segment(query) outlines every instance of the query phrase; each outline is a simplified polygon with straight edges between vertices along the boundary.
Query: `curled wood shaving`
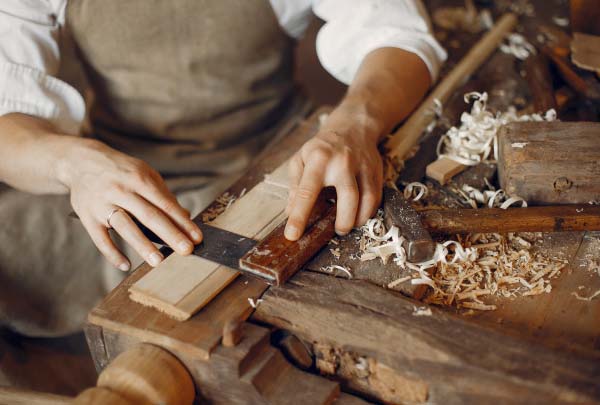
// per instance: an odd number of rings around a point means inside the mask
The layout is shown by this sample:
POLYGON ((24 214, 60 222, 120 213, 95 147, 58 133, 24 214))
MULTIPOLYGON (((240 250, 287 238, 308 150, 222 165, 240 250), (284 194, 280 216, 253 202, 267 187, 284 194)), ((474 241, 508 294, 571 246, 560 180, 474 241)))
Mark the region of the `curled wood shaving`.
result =
POLYGON ((476 165, 484 161, 497 160, 498 149, 497 144, 497 131, 504 124, 517 121, 552 121, 556 119, 556 113, 554 109, 549 110, 543 115, 539 114, 517 115, 515 107, 511 107, 507 111, 494 114, 487 109, 488 93, 473 92, 465 94, 465 103, 474 102, 470 112, 463 112, 460 126, 450 128, 441 138, 437 146, 438 157, 446 157, 468 166, 476 165))
POLYGON ((256 300, 252 298, 249 298, 247 299, 252 308, 256 309, 257 308, 259 304, 263 302, 263 299, 256 299, 256 300))
POLYGON ((433 304, 453 306, 475 310, 495 310, 496 306, 486 304, 483 299, 494 296, 509 297, 536 295, 550 292, 552 288, 550 281, 559 275, 567 261, 555 257, 549 258, 533 251, 534 244, 542 235, 538 233, 502 234, 471 234, 458 240, 448 240, 437 244, 433 259, 422 263, 413 263, 409 262, 402 244, 404 240, 396 226, 386 230, 380 211, 377 216, 369 220, 362 228, 362 234, 359 244, 362 253, 361 260, 370 260, 381 259, 384 263, 391 260, 401 268, 413 274, 399 278, 388 284, 388 288, 393 288, 402 283, 410 281, 414 285, 428 285, 432 289, 425 301, 433 304))
POLYGON ((353 279, 352 272, 351 274, 350 269, 344 266, 336 265, 330 265, 328 266, 322 267, 321 270, 328 273, 333 273, 335 269, 336 270, 340 271, 347 275, 349 279, 353 279))
POLYGON ((531 54, 536 54, 536 50, 534 46, 526 40, 524 36, 516 33, 512 33, 507 36, 505 43, 500 44, 500 50, 506 54, 510 54, 514 56, 518 59, 523 60, 527 59, 531 54))
POLYGON ((424 197, 428 195, 428 189, 426 185, 422 183, 418 182, 412 182, 407 184, 403 192, 405 200, 412 199, 413 201, 417 201, 424 197))
POLYGON ((600 296, 600 290, 598 290, 591 295, 592 296, 586 297, 580 295, 576 292, 573 292, 570 294, 574 295, 577 300, 588 301, 590 301, 599 296, 600 296))

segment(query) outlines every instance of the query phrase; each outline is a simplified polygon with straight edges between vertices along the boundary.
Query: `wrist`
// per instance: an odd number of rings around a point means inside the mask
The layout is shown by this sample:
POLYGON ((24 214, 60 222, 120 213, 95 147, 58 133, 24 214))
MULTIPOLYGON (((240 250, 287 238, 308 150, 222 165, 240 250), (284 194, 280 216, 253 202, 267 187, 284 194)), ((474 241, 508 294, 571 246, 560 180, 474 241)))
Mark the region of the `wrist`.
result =
POLYGON ((57 136, 57 139, 53 142, 56 152, 53 167, 54 176, 58 182, 69 190, 71 189, 74 179, 81 168, 82 158, 86 153, 87 150, 93 149, 97 141, 85 138, 70 136, 57 136))
POLYGON ((326 127, 338 128, 342 128, 346 127, 351 128, 350 132, 365 137, 370 141, 377 143, 385 133, 386 125, 382 120, 377 108, 367 101, 355 99, 350 97, 346 97, 331 114, 326 123, 326 127))

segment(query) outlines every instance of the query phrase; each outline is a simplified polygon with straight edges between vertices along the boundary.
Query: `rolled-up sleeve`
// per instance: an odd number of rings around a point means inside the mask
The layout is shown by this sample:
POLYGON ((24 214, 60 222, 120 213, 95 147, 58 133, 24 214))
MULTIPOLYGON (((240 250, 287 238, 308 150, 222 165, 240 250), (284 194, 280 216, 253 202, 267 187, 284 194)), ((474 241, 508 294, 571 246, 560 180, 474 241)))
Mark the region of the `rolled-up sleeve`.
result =
POLYGON ((46 119, 53 123, 59 131, 69 134, 75 134, 79 132, 85 113, 84 100, 78 91, 65 82, 55 77, 58 71, 60 60, 59 48, 61 20, 64 15, 65 0, 1 0, 0 5, 0 115, 16 112, 23 113, 46 119))
POLYGON ((327 22, 318 33, 316 46, 319 59, 324 68, 337 79, 346 84, 350 84, 365 56, 374 50, 385 47, 394 47, 409 51, 419 56, 427 66, 433 81, 437 79, 440 68, 447 56, 445 51, 433 36, 426 11, 420 0, 320 0, 313 3, 314 14, 327 22))

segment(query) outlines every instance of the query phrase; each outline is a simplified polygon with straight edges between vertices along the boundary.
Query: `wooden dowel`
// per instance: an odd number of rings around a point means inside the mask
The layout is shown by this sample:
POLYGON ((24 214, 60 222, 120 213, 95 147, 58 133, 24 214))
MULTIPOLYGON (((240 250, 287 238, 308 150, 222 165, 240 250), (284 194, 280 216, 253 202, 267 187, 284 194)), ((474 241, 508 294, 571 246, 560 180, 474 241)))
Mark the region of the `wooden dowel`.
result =
POLYGON ((569 231, 589 231, 600 230, 600 206, 583 204, 581 205, 547 206, 502 209, 498 208, 484 209, 464 209, 426 210, 419 212, 423 224, 432 234, 446 234, 480 232, 500 233, 513 232, 546 232, 569 231))
POLYGON ((517 17, 510 13, 504 15, 498 22, 469 52, 449 73, 436 87, 407 120, 386 142, 387 153, 390 158, 402 159, 418 141, 423 132, 433 119, 434 103, 436 99, 444 104, 458 87, 465 83, 470 77, 496 49, 507 33, 513 30, 517 22, 517 17))

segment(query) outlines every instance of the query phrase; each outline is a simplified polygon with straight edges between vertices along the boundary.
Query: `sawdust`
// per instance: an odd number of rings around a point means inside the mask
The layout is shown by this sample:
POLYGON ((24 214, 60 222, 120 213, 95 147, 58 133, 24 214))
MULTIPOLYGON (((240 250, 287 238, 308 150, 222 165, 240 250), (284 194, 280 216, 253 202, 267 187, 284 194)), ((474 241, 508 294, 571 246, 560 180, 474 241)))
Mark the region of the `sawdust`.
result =
POLYGON ((246 192, 245 187, 241 192, 239 196, 236 196, 227 191, 222 194, 216 198, 215 203, 206 210, 201 214, 202 222, 206 223, 210 222, 216 218, 224 212, 238 199, 244 196, 246 192))
POLYGON ((428 285, 432 289, 425 299, 426 303, 476 310, 495 310, 495 305, 485 303, 484 298, 529 296, 549 293, 552 289, 551 281, 559 276, 568 261, 554 257, 546 257, 534 249, 536 243, 541 241, 541 233, 471 234, 456 240, 449 240, 437 244, 436 251, 432 260, 422 263, 409 263, 403 245, 404 240, 396 227, 386 229, 380 212, 377 217, 370 220, 362 229, 363 233, 359 245, 362 252, 361 260, 371 260, 380 259, 385 263, 391 260, 405 270, 411 271, 413 275, 403 277, 388 284, 388 288, 393 288, 402 283, 410 281, 414 285, 428 285))

